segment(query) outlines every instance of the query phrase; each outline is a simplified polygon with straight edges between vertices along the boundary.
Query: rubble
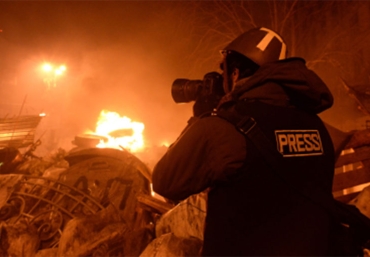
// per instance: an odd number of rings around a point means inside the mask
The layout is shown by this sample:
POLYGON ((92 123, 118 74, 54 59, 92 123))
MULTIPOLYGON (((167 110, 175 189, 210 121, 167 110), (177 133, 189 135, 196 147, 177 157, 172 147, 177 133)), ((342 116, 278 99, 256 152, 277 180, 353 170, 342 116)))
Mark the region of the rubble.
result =
POLYGON ((200 255, 203 239, 203 235, 206 213, 207 192, 203 192, 189 197, 162 215, 157 221, 155 225, 155 239, 148 245, 139 257, 154 256, 196 256, 200 255))
MULTIPOLYGON (((101 256, 138 256, 142 257, 171 256, 196 256, 200 254, 203 240, 203 233, 206 211, 207 191, 194 195, 178 203, 174 203, 162 198, 153 196, 151 190, 151 172, 149 167, 136 156, 124 149, 102 148, 93 147, 99 138, 95 136, 78 135, 75 139, 77 147, 69 151, 58 149, 49 156, 39 157, 33 154, 40 142, 28 143, 28 150, 22 154, 16 147, 7 147, 0 149, 0 256, 24 257, 101 256)), ((370 130, 346 133, 330 128, 338 158, 336 168, 348 169, 350 163, 355 174, 366 173, 370 130), (351 164, 355 161, 363 163, 357 167, 351 164)), ((345 199, 351 194, 351 203, 357 206, 361 212, 370 217, 370 185, 354 192, 345 187, 348 183, 354 186, 354 182, 344 178, 351 173, 337 170, 334 186, 336 196, 345 199)), ((368 176, 357 176, 356 181, 366 182, 368 176)))
POLYGON ((1 249, 4 256, 46 256, 52 254, 52 256, 138 256, 154 237, 154 216, 152 210, 145 204, 138 202, 144 196, 151 198, 150 181, 150 173, 147 167, 138 159, 128 152, 112 149, 87 148, 73 151, 64 156, 64 161, 59 157, 63 156, 59 150, 54 157, 47 160, 31 158, 30 160, 19 163, 13 174, 0 174, 1 195, 0 202, 0 219, 2 223, 1 249))
POLYGON ((143 252, 140 257, 152 256, 153 257, 168 257, 191 256, 200 256, 200 250, 202 245, 202 241, 196 238, 181 238, 177 237, 174 233, 167 233, 158 238, 154 239, 143 252))

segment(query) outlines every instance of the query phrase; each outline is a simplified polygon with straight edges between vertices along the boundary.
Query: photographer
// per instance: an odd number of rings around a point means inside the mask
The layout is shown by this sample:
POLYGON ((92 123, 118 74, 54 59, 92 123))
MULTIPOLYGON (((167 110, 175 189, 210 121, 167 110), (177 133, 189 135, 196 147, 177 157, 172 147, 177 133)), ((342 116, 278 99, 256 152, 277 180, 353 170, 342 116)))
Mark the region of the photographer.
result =
MULTIPOLYGON (((214 115, 204 115, 188 126, 153 169, 153 191, 171 200, 182 200, 193 194, 209 189, 207 211, 202 256, 269 256, 273 255, 316 256, 332 255, 328 237, 332 226, 328 212, 294 189, 294 186, 305 188, 309 193, 319 189, 330 195, 334 170, 334 152, 332 142, 324 125, 317 114, 332 106, 333 100, 330 92, 322 80, 313 71, 308 70, 302 58, 286 58, 286 46, 281 37, 272 30, 264 28, 254 28, 240 35, 222 50, 223 89, 226 94, 221 100, 214 115), (249 133, 242 130, 227 118, 230 117, 252 117, 280 157, 284 166, 270 166, 265 156, 251 139, 245 136, 249 133), (278 174, 288 176, 293 188, 278 174)), ((271 147, 267 144, 261 148, 271 147)))

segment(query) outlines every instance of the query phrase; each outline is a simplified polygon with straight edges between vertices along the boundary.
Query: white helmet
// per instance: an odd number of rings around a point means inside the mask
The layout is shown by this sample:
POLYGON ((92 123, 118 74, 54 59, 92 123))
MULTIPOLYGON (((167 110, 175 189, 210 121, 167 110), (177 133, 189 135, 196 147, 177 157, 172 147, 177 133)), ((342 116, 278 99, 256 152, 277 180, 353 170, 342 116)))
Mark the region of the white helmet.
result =
POLYGON ((286 58, 287 51, 286 46, 281 36, 274 31, 263 27, 257 27, 259 28, 254 28, 245 32, 236 38, 221 51, 222 53, 226 53, 230 51, 233 51, 243 55, 251 60, 260 66, 266 63, 284 59, 286 58))

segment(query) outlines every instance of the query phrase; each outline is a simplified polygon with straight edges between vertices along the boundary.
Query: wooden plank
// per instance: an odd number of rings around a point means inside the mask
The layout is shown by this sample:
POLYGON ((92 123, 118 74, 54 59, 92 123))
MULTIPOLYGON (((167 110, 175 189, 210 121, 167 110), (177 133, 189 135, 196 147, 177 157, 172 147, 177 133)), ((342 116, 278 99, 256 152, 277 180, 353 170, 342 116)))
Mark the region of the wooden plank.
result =
POLYGON ((335 167, 339 167, 345 165, 346 165, 357 162, 370 159, 370 146, 361 146, 363 147, 355 148, 354 151, 356 152, 352 153, 343 155, 340 156, 336 162, 335 167))
POLYGON ((353 148, 355 148, 366 145, 370 145, 370 129, 365 129, 363 130, 359 130, 354 133, 344 149, 353 148))
POLYGON ((364 166, 363 168, 343 173, 337 174, 334 177, 333 184, 333 188, 332 190, 333 192, 341 190, 365 183, 370 182, 370 165, 369 161, 365 161, 364 166))
POLYGON ((21 116, 13 118, 0 119, 0 147, 12 147, 19 148, 28 146, 33 143, 35 131, 38 125, 42 118, 42 117, 38 115, 36 116, 21 116))
POLYGON ((334 197, 337 200, 342 202, 347 203, 349 202, 357 196, 360 192, 353 192, 355 193, 345 194, 347 195, 342 195, 334 197))
POLYGON ((340 155, 337 160, 335 166, 337 168, 342 167, 345 165, 360 163, 362 163, 362 168, 342 173, 335 174, 333 184, 333 194, 336 199, 343 202, 347 203, 356 197, 361 191, 346 193, 342 190, 346 189, 350 192, 353 187, 370 182, 370 129, 366 129, 364 130, 359 130, 354 132, 345 146, 342 150, 353 148, 354 152, 349 154, 344 155, 340 155))

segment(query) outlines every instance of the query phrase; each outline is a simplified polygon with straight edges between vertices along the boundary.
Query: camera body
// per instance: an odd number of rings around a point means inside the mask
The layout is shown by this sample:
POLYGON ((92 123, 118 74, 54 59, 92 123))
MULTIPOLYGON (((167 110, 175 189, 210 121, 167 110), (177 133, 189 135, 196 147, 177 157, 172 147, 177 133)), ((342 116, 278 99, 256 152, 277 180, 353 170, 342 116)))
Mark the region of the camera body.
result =
POLYGON ((203 80, 192 80, 180 78, 174 81, 171 88, 171 92, 173 100, 177 103, 187 103, 193 101, 205 101, 208 99, 214 99, 221 98, 224 94, 223 83, 223 79, 222 75, 217 72, 210 72, 205 74, 203 80))

